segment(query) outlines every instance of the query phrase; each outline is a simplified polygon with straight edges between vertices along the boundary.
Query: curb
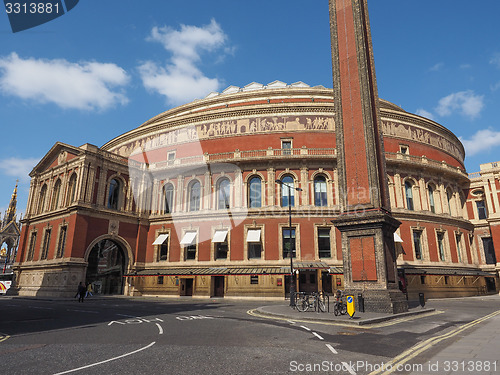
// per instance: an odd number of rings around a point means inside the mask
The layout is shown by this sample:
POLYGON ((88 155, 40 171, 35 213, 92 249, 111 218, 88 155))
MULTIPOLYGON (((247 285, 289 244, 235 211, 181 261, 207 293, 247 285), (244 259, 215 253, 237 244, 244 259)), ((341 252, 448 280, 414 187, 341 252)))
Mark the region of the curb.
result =
POLYGON ((313 322, 319 322, 323 323, 326 322, 346 325, 361 326, 370 325, 403 318, 431 314, 437 311, 433 308, 424 309, 379 317, 354 320, 350 319, 342 320, 330 317, 324 317, 320 316, 314 317, 305 315, 301 316, 274 312, 266 311, 266 306, 255 309, 256 311, 262 315, 266 315, 272 317, 277 317, 292 320, 297 320, 313 322))

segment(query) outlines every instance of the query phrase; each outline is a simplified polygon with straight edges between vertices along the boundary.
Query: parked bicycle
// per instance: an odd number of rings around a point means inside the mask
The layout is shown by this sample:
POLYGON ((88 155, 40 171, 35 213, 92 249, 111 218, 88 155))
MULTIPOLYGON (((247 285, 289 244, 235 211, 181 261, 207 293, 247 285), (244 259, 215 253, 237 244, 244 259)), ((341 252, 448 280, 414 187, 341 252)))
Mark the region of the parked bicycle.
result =
POLYGON ((318 292, 314 292, 310 294, 298 293, 298 298, 296 303, 296 307, 299 312, 304 312, 310 310, 308 309, 313 309, 314 311, 325 312, 327 308, 323 294, 318 292))
POLYGON ((346 315, 347 313, 347 306, 343 298, 341 290, 337 290, 335 297, 335 303, 334 301, 333 311, 335 316, 342 315, 346 315))

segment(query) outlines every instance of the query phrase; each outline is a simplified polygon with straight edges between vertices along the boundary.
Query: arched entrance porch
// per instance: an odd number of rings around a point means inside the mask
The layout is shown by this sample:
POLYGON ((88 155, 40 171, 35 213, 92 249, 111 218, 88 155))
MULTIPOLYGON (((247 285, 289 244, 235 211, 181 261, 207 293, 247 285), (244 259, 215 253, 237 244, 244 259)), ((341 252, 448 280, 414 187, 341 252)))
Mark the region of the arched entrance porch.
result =
POLYGON ((94 292, 98 294, 123 294, 124 288, 124 280, 123 276, 126 270, 127 261, 126 250, 121 246, 119 242, 109 238, 97 241, 92 247, 88 255, 88 263, 86 275, 86 283, 92 283, 94 292))

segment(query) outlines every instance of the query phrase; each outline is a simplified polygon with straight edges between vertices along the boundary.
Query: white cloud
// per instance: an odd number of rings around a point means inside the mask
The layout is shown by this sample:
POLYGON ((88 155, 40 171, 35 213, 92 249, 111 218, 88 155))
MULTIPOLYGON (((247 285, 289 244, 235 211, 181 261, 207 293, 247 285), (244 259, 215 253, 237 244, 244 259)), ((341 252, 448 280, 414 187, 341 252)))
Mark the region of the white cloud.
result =
POLYGON ((433 120, 435 120, 434 117, 434 115, 426 110, 421 108, 419 108, 418 110, 417 108, 416 114, 423 117, 433 120))
POLYGON ((453 93, 440 99, 435 110, 439 116, 448 116, 457 111, 461 114, 472 119, 476 118, 480 113, 484 106, 484 96, 477 95, 471 90, 453 93))
MULTIPOLYGON (((180 30, 175 30, 169 27, 154 27, 148 40, 161 43, 167 51, 173 55, 165 66, 160 66, 155 62, 147 61, 138 67, 144 86, 148 89, 165 96, 170 104, 176 105, 185 103, 219 89, 222 83, 216 78, 209 78, 196 66, 201 60, 201 52, 208 52, 214 53, 221 50, 223 54, 231 53, 231 49, 226 46, 227 36, 213 18, 210 24, 201 27, 186 25, 181 25, 180 30)), ((214 59, 221 59, 220 54, 214 59)))
POLYGON ((430 68, 429 67, 429 71, 437 71, 441 70, 444 66, 444 63, 440 62, 438 63, 437 63, 433 66, 430 68))
POLYGON ((498 68, 500 68, 500 53, 495 53, 490 60, 490 64, 494 65, 498 68))
POLYGON ((6 159, 0 160, 0 169, 5 175, 12 176, 18 178, 23 182, 28 182, 30 179, 29 174, 37 163, 41 160, 40 159, 34 158, 30 158, 24 159, 12 157, 6 159))
POLYGON ((489 129, 478 130, 470 139, 464 139, 460 137, 461 142, 463 143, 466 150, 467 155, 471 156, 483 152, 488 151, 493 148, 500 146, 500 132, 489 129))
POLYGON ((117 104, 125 104, 129 101, 123 93, 112 88, 122 86, 128 83, 129 77, 125 71, 117 65, 110 63, 87 62, 73 63, 63 59, 56 59, 52 60, 29 58, 25 59, 21 58, 15 53, 11 53, 8 57, 0 58, 0 90, 5 94, 42 103, 53 103, 64 109, 95 110, 102 110, 117 104))

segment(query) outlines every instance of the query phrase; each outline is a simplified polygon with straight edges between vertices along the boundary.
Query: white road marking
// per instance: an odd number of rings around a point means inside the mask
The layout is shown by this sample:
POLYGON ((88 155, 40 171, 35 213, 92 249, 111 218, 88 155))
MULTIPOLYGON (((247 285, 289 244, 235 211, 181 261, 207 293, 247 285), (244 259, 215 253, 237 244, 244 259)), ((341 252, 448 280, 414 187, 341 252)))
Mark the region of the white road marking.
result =
POLYGON ((44 307, 37 307, 35 306, 30 308, 37 309, 52 310, 54 310, 54 308, 44 307))
POLYGON ((334 347, 333 349, 333 346, 329 344, 326 344, 327 348, 334 354, 338 354, 338 353, 334 347))
POLYGON ((71 309, 67 309, 67 311, 77 312, 90 313, 95 314, 99 314, 99 312, 93 311, 83 310, 71 309))
POLYGON ((291 324, 295 324, 295 321, 289 320, 287 321, 291 324))
POLYGON ((323 340, 324 340, 324 338, 320 336, 320 335, 315 332, 312 332, 312 334, 316 336, 318 339, 323 340))
POLYGON ((310 331, 312 330, 307 327, 301 325, 300 327, 308 331, 310 331))
POLYGON ((115 315, 127 317, 137 318, 138 317, 130 315, 124 314, 117 314, 115 315))
POLYGON ((352 375, 356 375, 356 372, 350 367, 348 363, 344 362, 342 362, 342 364, 347 371, 352 375))
POLYGON ((155 342, 151 343, 145 347, 139 349, 125 354, 102 361, 92 364, 84 366, 70 370, 53 374, 56 375, 60 375, 69 373, 77 371, 95 366, 115 360, 134 354, 149 348, 155 344, 155 342))
POLYGON ((159 323, 156 323, 157 326, 159 330, 159 333, 160 335, 163 334, 163 329, 159 323))

